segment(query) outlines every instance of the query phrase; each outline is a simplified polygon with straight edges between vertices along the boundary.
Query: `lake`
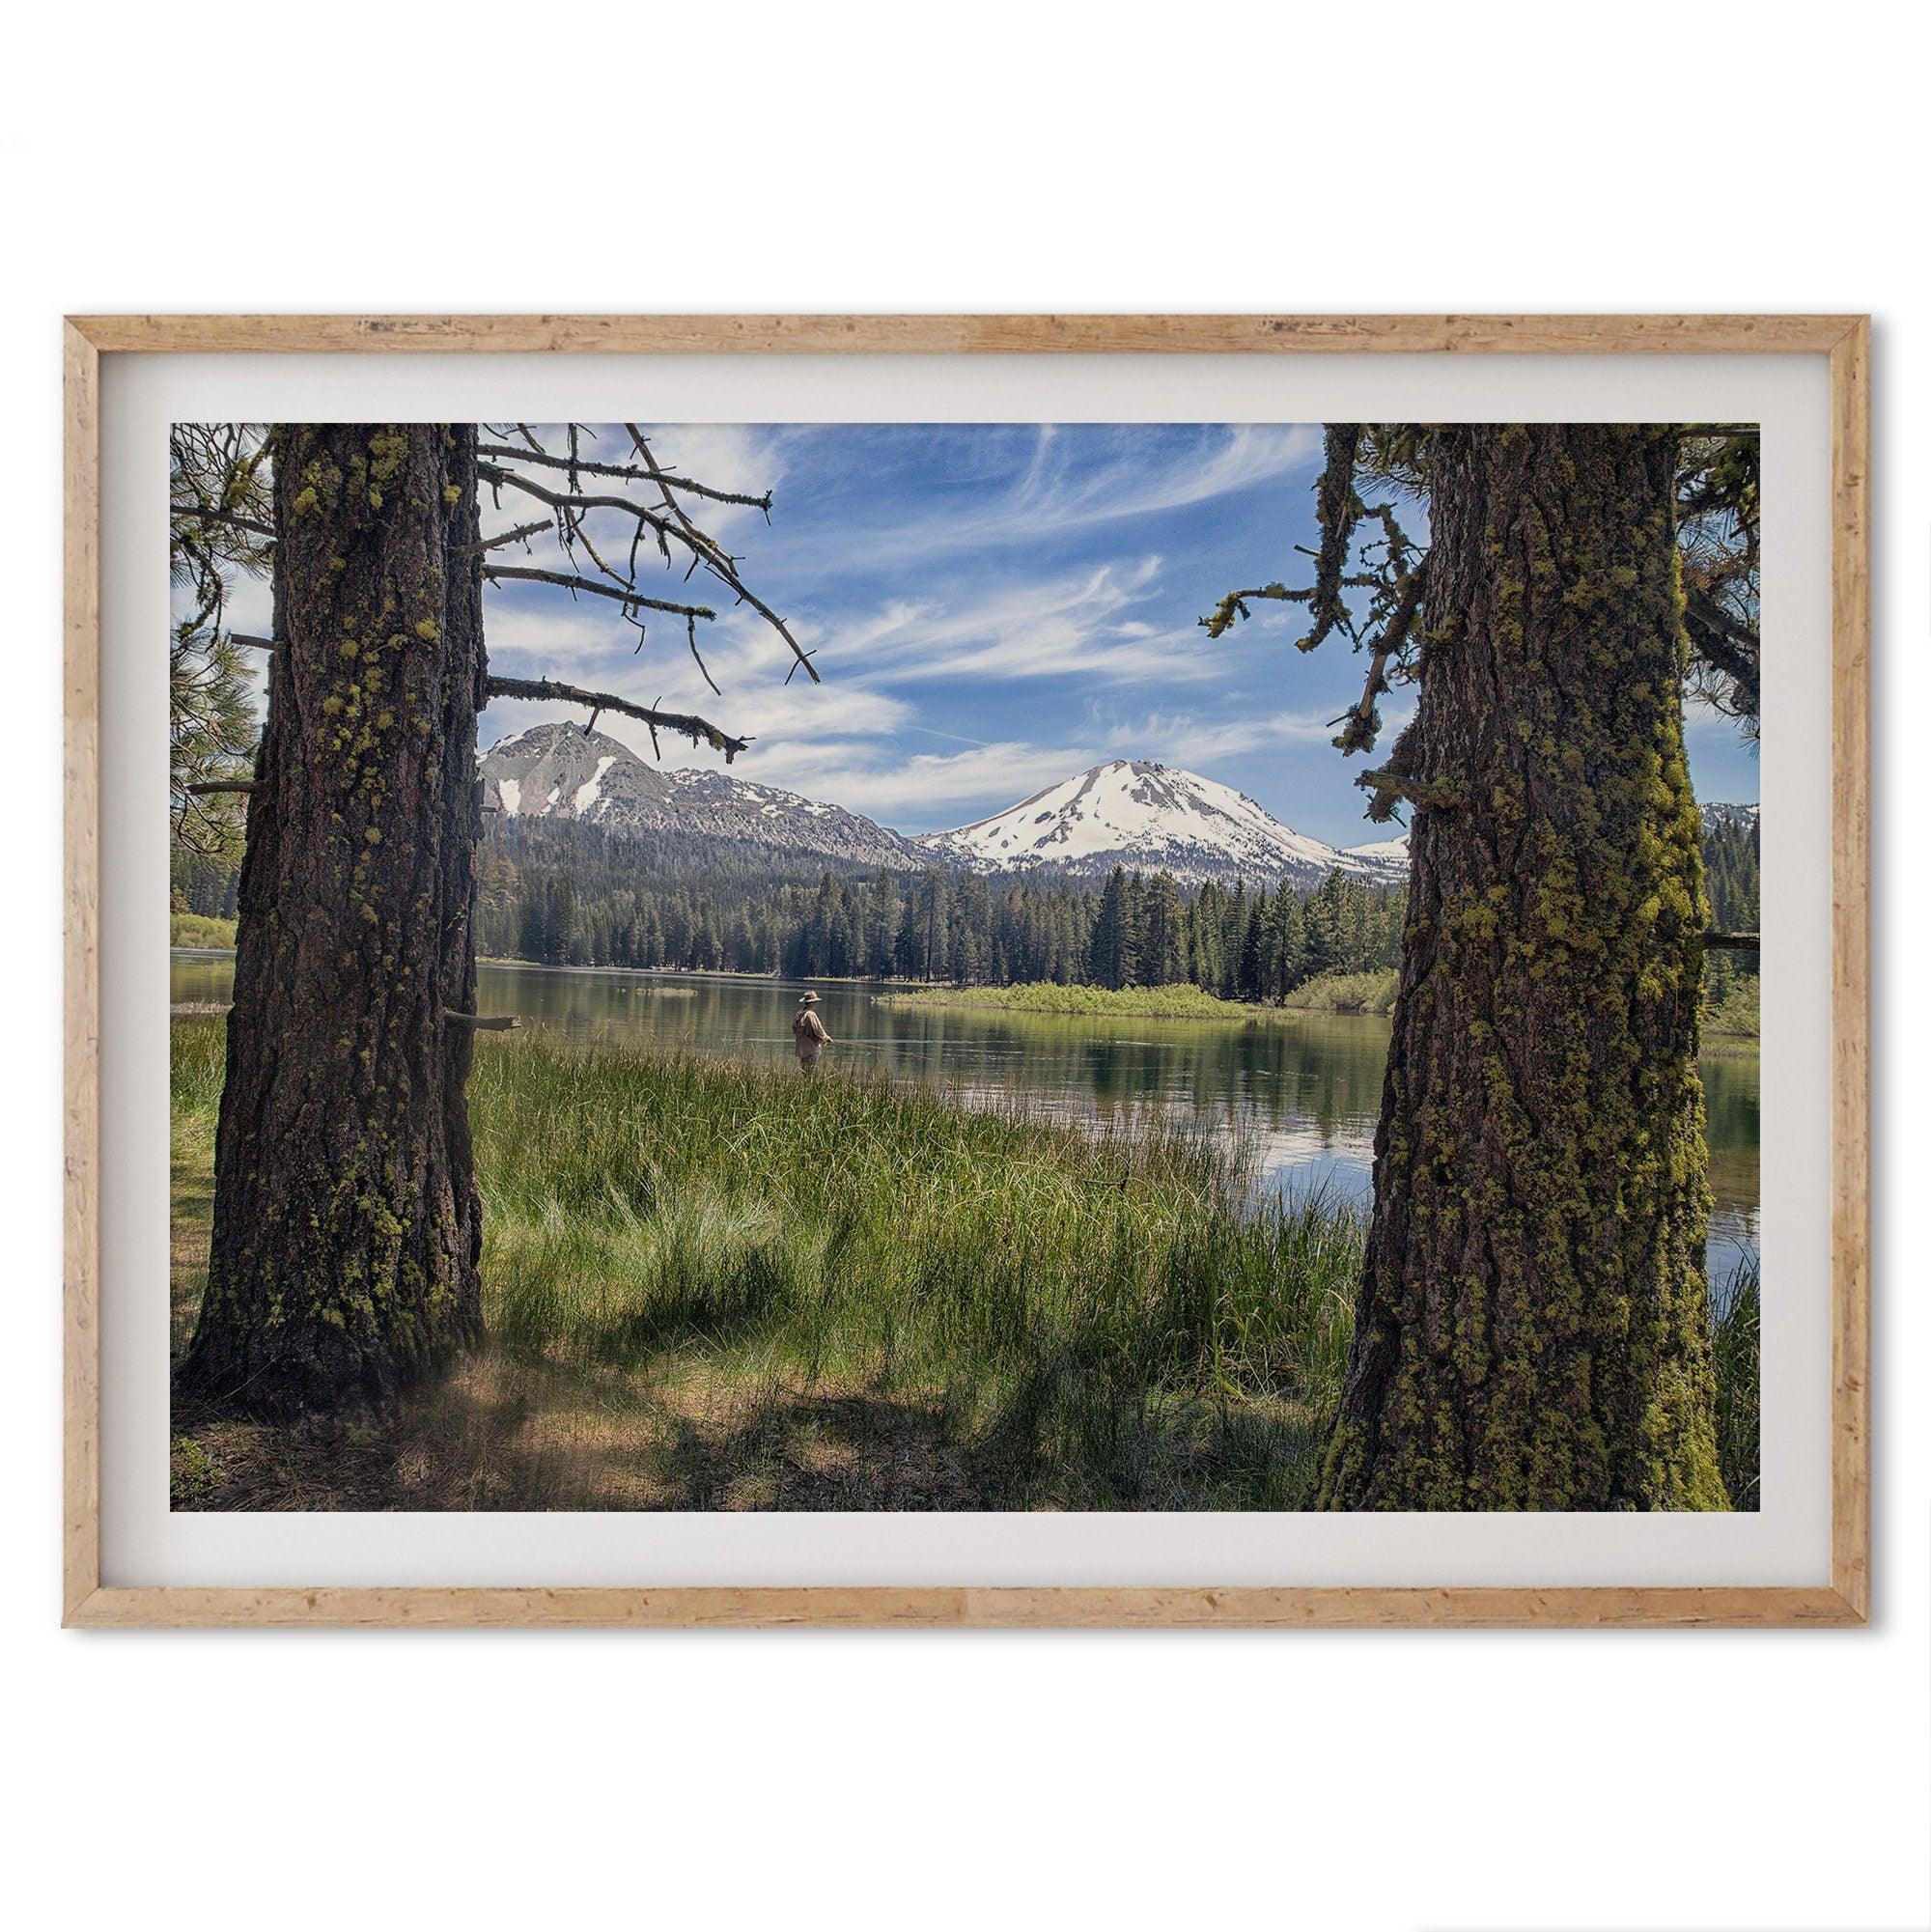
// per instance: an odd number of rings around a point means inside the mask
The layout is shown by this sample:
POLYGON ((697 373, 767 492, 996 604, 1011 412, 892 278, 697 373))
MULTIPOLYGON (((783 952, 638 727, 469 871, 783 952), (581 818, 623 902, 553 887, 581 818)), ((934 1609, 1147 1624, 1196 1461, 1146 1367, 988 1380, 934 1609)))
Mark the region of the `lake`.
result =
MULTIPOLYGON (((1262 1186, 1299 1194, 1317 1189, 1365 1203, 1388 1031, 1385 1020, 1307 1014, 1284 1023, 1096 1019, 950 1009, 921 1012, 881 1004, 873 987, 816 982, 833 1066, 949 1085, 970 1104, 1021 1092, 1071 1121, 1117 1120, 1149 1108, 1242 1134, 1254 1149, 1262 1186)), ((525 1026, 586 1040, 617 1039, 660 1050, 792 1064, 790 1022, 802 983, 696 974, 637 973, 486 964, 479 967, 481 1012, 517 1015, 525 1026)), ((1751 1051, 1703 1061, 1715 1211, 1709 1239, 1712 1278, 1721 1281, 1758 1242, 1758 1057, 1751 1051)), ((172 961, 172 997, 176 1003, 228 1000, 232 983, 232 954, 177 950, 172 961)))

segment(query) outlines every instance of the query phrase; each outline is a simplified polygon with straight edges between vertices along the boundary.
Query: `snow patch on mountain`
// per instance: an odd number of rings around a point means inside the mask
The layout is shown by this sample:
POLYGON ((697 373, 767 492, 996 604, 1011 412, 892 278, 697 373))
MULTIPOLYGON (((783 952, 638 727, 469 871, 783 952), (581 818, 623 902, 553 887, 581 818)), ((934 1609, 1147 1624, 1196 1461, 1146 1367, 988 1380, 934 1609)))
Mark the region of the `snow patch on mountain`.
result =
POLYGON ((1760 829, 1760 806, 1756 803, 1710 802, 1699 806, 1702 826, 1706 831, 1717 829, 1736 829, 1754 833, 1760 829))
POLYGON ((574 795, 574 809, 580 818, 601 797, 602 778, 616 761, 614 755, 605 755, 600 758, 591 778, 577 788, 574 795))
MULTIPOLYGON (((560 719, 501 740, 479 761, 487 806, 506 816, 577 820, 621 835, 670 831, 748 843, 810 867, 826 863, 908 873, 940 862, 993 877, 1028 873, 1099 880, 1116 865, 1146 871, 1167 870, 1187 885, 1244 878, 1254 883, 1318 884, 1331 870, 1391 887, 1406 884, 1409 862, 1407 833, 1340 849, 1286 826, 1246 796, 1217 780, 1149 761, 1113 760, 1048 787, 1008 809, 954 830, 910 838, 840 807, 706 769, 657 770, 617 740, 560 719)), ((1757 805, 1715 803, 1702 806, 1705 826, 1757 827, 1757 805)))
POLYGON ((487 805, 508 816, 577 820, 618 834, 664 831, 750 842, 816 866, 826 861, 899 871, 916 870, 932 862, 914 844, 856 813, 707 770, 656 770, 619 741, 561 719, 501 739, 479 762, 487 805))
POLYGON ((1342 857, 1356 860, 1365 865, 1395 865, 1406 867, 1409 857, 1408 836, 1404 833, 1395 837, 1362 844, 1342 849, 1342 857))
POLYGON ((995 874, 1044 868, 1075 875, 1101 875, 1117 864, 1146 870, 1165 869, 1186 883, 1237 877, 1312 884, 1332 870, 1381 880, 1406 874, 1406 855, 1345 852, 1281 824, 1250 798, 1218 781, 1149 761, 1116 760, 1047 788, 1000 813, 952 831, 928 835, 918 842, 928 850, 975 870, 995 874))

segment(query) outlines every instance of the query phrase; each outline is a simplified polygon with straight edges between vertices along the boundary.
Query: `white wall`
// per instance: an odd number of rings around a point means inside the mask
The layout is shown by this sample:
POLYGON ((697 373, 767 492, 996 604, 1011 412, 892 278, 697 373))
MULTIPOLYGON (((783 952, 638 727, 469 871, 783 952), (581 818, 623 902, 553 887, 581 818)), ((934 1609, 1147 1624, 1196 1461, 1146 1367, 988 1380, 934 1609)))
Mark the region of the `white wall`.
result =
MULTIPOLYGON (((630 7, 414 9, 391 4, 30 12, 10 28, 6 529, 14 557, 7 662, 11 904, 6 1175, 20 1178, 4 1426, 12 1856, 6 1885, 59 1884, 82 1926, 160 1918, 210 1927, 551 1923, 1289 1923, 1317 1927, 1917 1927, 1927 1923, 1927 1448, 1925 1274, 1898 1216, 1880 1225, 1877 1628, 1845 1635, 1135 1637, 115 1637, 57 1632, 57 331, 63 309, 1870 309, 1878 315, 1881 970, 1887 995, 1921 978, 1926 941, 1909 718, 1926 703, 1926 552, 1931 295, 1925 269, 1922 70, 1889 9, 1502 8, 1015 8, 630 7)), ((1917 1197, 1931 1146, 1906 1100, 1928 1065, 1924 1003, 1881 1007, 1880 1196, 1917 1197)))

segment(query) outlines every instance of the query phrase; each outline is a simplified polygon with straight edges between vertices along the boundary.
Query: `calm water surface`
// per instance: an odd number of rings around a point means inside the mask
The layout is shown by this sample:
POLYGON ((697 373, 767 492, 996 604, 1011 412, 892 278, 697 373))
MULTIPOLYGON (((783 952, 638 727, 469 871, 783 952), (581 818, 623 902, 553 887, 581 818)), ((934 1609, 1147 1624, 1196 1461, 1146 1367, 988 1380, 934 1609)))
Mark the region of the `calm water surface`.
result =
MULTIPOLYGON (((949 1085, 971 1103, 1023 1091, 1038 1104, 1074 1121, 1116 1120, 1152 1109, 1240 1134, 1254 1148, 1262 1186, 1300 1194, 1321 1187, 1344 1198, 1366 1201, 1388 1028, 1385 1021, 1309 1014, 1284 1024, 1046 1017, 967 1010, 909 1011, 881 1004, 874 988, 817 983, 833 1066, 949 1085)), ((802 982, 484 965, 479 968, 481 1012, 516 1014, 527 1027, 581 1040, 623 1040, 659 1050, 792 1063, 790 1022, 802 982)), ((1753 1053, 1704 1060, 1712 1184, 1717 1205, 1709 1243, 1713 1278, 1721 1280, 1758 1239, 1758 1059, 1753 1053)), ((176 951, 172 976, 174 1001, 226 1001, 232 982, 232 954, 176 951)))

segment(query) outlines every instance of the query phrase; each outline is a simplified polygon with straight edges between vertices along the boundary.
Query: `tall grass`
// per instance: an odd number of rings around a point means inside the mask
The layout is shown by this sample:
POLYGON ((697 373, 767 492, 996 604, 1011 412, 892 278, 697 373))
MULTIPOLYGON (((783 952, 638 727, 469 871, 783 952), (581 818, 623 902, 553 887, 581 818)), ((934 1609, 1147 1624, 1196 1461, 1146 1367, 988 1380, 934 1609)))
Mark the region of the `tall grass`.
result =
MULTIPOLYGON (((665 1459, 703 1460, 711 1487, 732 1487, 745 1460, 800 1453, 789 1424, 804 1406, 837 1404, 843 1424, 943 1465, 937 1501, 980 1508, 1295 1508, 1303 1498, 1345 1360, 1362 1230, 1357 1216, 1317 1200, 1253 1207, 1245 1153, 1224 1140, 1142 1120, 1088 1134, 1012 1106, 969 1108, 935 1090, 529 1039, 480 1042, 469 1096, 485 1211, 486 1318, 499 1352, 546 1374, 546 1386, 633 1412, 665 1459)), ((218 1080, 219 1028, 189 1019, 176 1024, 177 1114, 210 1109, 218 1080)))
POLYGON ((1727 1281, 1715 1284, 1713 1332, 1717 1388, 1716 1422, 1720 1467, 1733 1509, 1754 1511, 1760 1507, 1760 1270, 1757 1258, 1751 1254, 1739 1262, 1727 1281))
MULTIPOLYGON (((1254 1204, 1241 1147, 1147 1119, 1085 1133, 1012 1106, 969 1108, 934 1089, 562 1044, 539 1035, 479 1041, 469 1098, 485 1213, 484 1288, 492 1351, 414 1408, 362 1487, 293 1463, 289 1448, 260 1483, 265 1506, 381 1507, 1299 1508, 1304 1505, 1346 1364, 1364 1226, 1357 1212, 1320 1197, 1254 1204)), ((183 1338, 202 1286, 223 1027, 191 1017, 173 1026, 177 1338, 183 1338)), ((1749 1266, 1718 1298, 1719 1428, 1723 1472, 1739 1508, 1756 1503, 1756 1275, 1749 1266)))
POLYGON ((763 1067, 490 1042, 472 1083, 494 1330, 506 1348, 589 1368, 661 1369, 667 1358, 743 1385, 854 1391, 918 1404, 967 1455, 973 1488, 989 1506, 1286 1506, 1303 1481, 1315 1424, 1335 1392, 1359 1235, 1352 1218, 1305 1206, 1244 1213, 1248 1182, 1237 1150, 1149 1123, 1089 1135, 1011 1106, 969 1110, 926 1088, 776 1074, 763 1067))

